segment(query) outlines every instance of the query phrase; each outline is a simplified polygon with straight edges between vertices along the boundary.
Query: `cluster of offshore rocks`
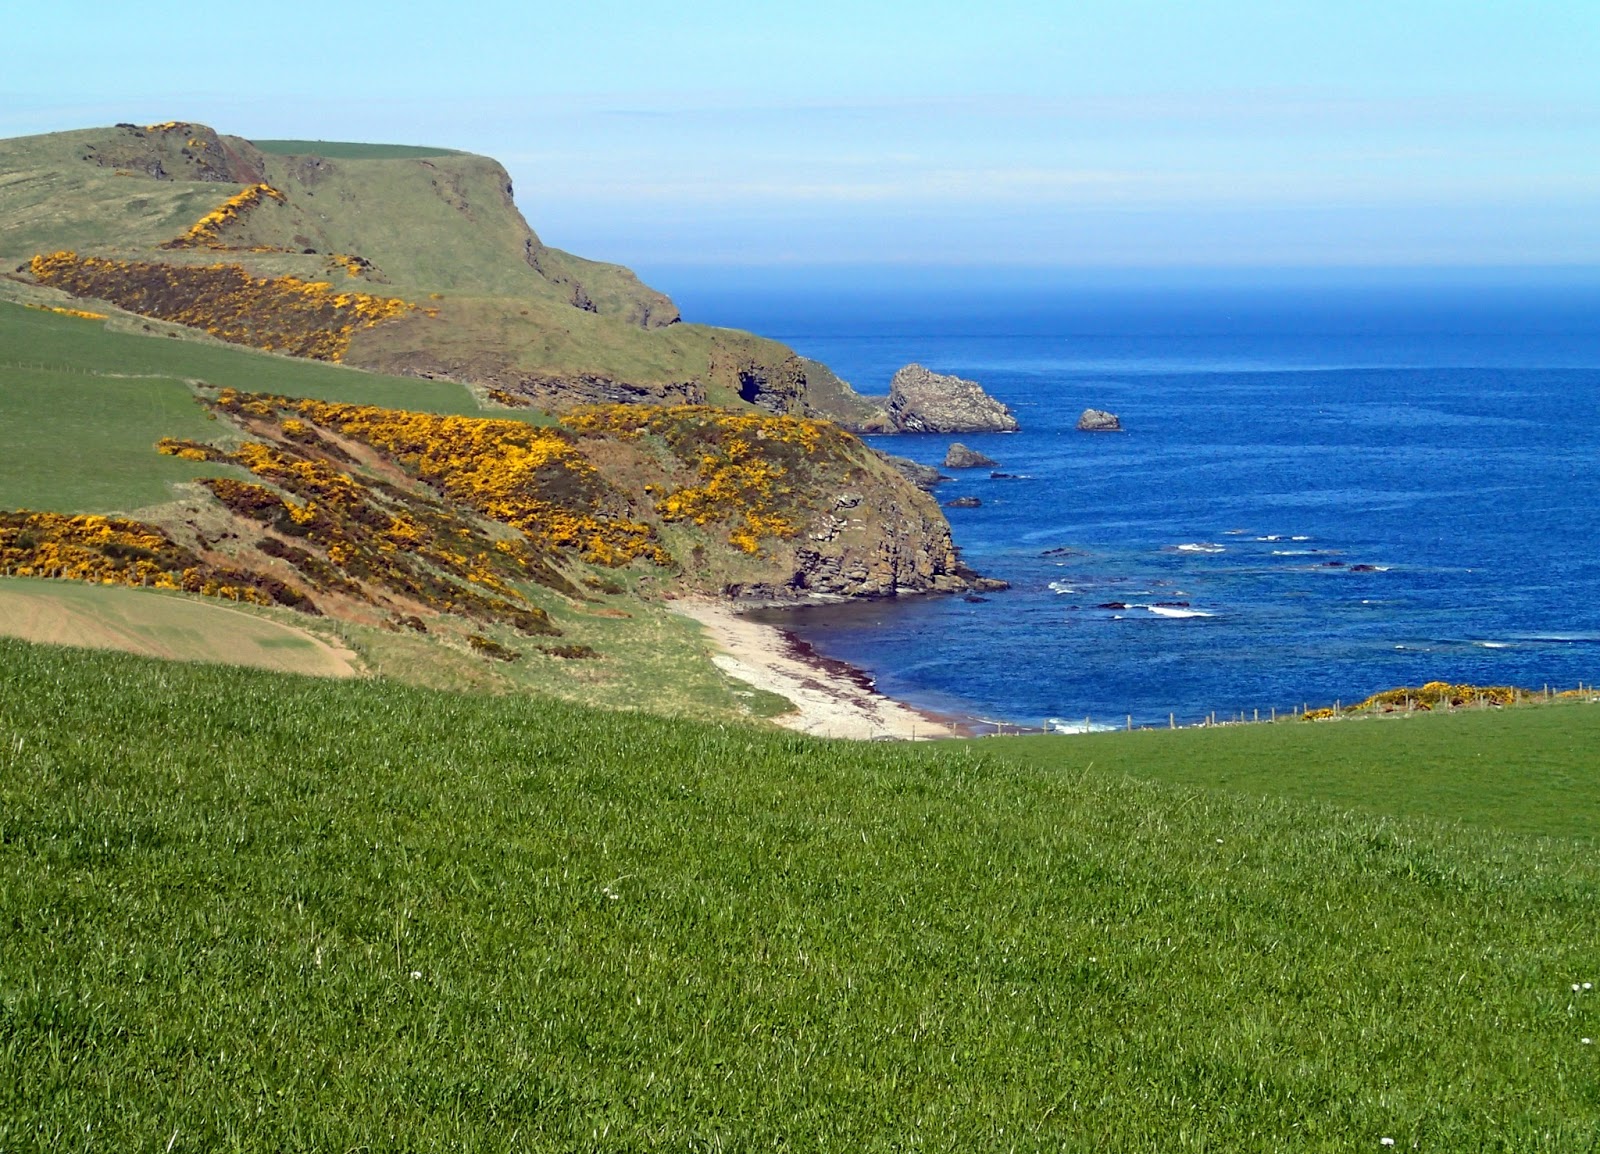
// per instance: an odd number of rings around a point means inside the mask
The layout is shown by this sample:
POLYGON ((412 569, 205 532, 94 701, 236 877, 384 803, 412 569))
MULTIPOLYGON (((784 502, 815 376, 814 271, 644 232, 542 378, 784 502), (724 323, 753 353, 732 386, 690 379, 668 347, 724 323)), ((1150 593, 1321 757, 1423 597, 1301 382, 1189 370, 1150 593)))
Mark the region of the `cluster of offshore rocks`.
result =
MULTIPOLYGON (((1018 431, 1019 425, 1009 407, 987 393, 978 382, 951 375, 935 373, 914 362, 894 373, 885 407, 890 431, 910 433, 977 433, 1018 431)), ((1091 408, 1082 412, 1076 428, 1087 432, 1122 431, 1119 417, 1107 411, 1091 408)), ((952 468, 987 467, 996 463, 960 444, 954 445, 944 466, 952 468)))
MULTIPOLYGON (((985 392, 979 382, 933 372, 913 362, 893 375, 886 411, 892 431, 912 433, 966 433, 1015 432, 1020 426, 1009 408, 985 392)), ((941 467, 951 469, 994 468, 999 462, 959 442, 951 443, 941 467)), ((937 468, 893 456, 889 460, 918 487, 930 493, 944 478, 937 468)), ((1080 416, 1076 429, 1086 432, 1115 432, 1123 430, 1118 416, 1110 412, 1089 407, 1080 416)), ((968 508, 981 506, 980 498, 965 495, 947 503, 946 508, 968 508)), ((1010 476, 996 472, 994 478, 1010 476)))

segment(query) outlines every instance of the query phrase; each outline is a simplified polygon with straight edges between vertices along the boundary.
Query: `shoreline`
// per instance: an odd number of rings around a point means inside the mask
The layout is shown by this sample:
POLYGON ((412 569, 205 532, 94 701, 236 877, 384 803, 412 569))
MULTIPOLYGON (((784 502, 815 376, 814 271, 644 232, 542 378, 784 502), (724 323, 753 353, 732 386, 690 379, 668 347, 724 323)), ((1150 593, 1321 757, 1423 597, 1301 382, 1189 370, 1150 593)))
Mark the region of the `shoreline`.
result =
POLYGON ((861 740, 929 740, 977 736, 982 722, 925 711, 880 693, 867 673, 847 663, 818 654, 813 647, 787 629, 751 620, 731 605, 703 599, 684 599, 670 603, 667 608, 702 625, 712 645, 712 662, 730 677, 786 698, 794 704, 795 711, 770 719, 782 726, 815 736, 861 740))

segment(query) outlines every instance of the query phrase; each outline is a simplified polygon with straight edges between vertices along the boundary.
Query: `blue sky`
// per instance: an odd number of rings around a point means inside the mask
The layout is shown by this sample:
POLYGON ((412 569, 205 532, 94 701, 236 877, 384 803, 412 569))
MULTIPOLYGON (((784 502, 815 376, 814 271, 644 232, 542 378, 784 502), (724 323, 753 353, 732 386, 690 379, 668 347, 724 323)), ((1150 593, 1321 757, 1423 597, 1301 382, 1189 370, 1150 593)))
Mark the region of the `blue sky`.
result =
POLYGON ((842 3, 485 3, 367 6, 281 0, 258 6, 92 3, 29 6, 7 17, 8 64, 0 83, 0 133, 9 135, 132 120, 194 119, 243 136, 427 142, 489 153, 508 164, 525 214, 550 244, 635 265, 1029 265, 1044 268, 1600 265, 1600 2, 1323 0, 842 3))

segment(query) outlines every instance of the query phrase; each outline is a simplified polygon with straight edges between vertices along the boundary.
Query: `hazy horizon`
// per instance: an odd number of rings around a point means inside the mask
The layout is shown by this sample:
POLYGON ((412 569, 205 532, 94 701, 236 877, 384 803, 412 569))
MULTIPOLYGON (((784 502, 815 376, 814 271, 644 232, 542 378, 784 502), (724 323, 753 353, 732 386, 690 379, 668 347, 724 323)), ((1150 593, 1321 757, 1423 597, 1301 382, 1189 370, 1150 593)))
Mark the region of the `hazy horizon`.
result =
POLYGON ((418 142, 490 154, 508 165, 524 212, 547 244, 634 266, 1028 266, 1052 268, 1600 266, 1600 6, 1550 0, 1465 6, 1434 0, 1234 0, 1228 3, 1089 0, 1071 5, 999 0, 978 10, 954 0, 770 7, 706 0, 658 12, 606 0, 560 9, 496 1, 445 14, 399 7, 375 22, 363 11, 285 0, 267 12, 221 9, 206 14, 204 41, 244 54, 250 68, 192 67, 185 47, 197 30, 182 5, 86 3, 66 9, 32 5, 10 21, 13 64, 0 84, 0 134, 13 135, 132 121, 195 120, 243 137, 418 142))

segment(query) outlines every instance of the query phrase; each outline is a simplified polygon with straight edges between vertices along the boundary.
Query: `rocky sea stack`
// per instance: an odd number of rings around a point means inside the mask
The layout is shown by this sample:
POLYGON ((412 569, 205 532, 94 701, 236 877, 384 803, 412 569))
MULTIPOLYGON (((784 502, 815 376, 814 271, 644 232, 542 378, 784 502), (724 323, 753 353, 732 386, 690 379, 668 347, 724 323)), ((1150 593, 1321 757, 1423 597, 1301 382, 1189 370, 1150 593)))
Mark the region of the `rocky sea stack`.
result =
POLYGON ((959 442, 953 442, 949 448, 943 462, 945 468, 959 469, 972 468, 993 468, 999 463, 959 442))
POLYGON ((891 425, 898 431, 936 433, 1015 432, 1019 426, 1008 407, 987 394, 977 382, 949 375, 936 374, 917 364, 910 364, 898 371, 891 380, 888 410, 891 425))
POLYGON ((1118 415, 1105 411, 1091 408, 1085 410, 1081 415, 1076 426, 1079 431, 1092 432, 1106 432, 1123 431, 1118 415))

